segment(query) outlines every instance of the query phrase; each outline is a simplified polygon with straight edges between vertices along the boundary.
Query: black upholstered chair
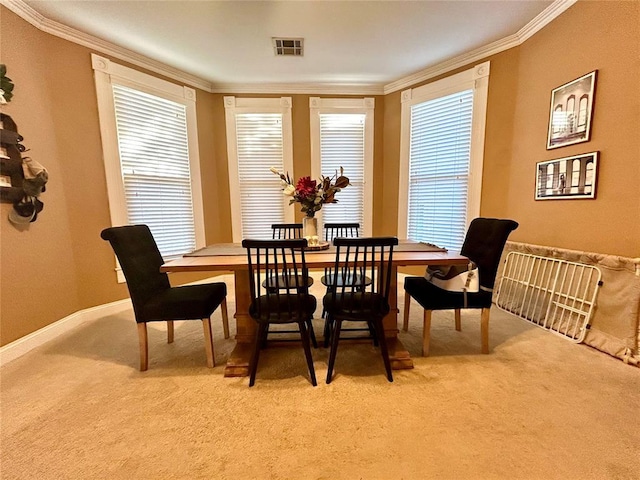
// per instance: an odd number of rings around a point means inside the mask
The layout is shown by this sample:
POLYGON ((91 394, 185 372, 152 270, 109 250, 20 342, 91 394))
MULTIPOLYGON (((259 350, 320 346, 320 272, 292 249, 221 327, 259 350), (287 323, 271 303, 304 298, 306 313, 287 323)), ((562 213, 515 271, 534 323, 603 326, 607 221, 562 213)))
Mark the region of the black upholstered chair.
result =
POLYGON ((272 239, 297 239, 302 238, 302 223, 280 223, 271 225, 272 231, 272 239))
POLYGON ((251 302, 249 313, 258 325, 254 350, 250 365, 250 377, 249 386, 254 386, 260 350, 265 343, 270 324, 297 324, 302 342, 312 385, 317 386, 310 346, 310 337, 316 343, 311 321, 317 305, 316 298, 309 293, 308 272, 305 260, 304 248, 307 244, 307 239, 291 239, 289 240, 243 240, 242 244, 247 250, 250 284, 251 302), (269 287, 265 288, 266 283, 269 287))
POLYGON ((518 227, 518 223, 512 220, 488 218, 476 218, 470 224, 460 253, 467 257, 478 266, 480 291, 476 293, 466 292, 466 308, 465 306, 465 293, 448 291, 440 288, 427 281, 424 277, 406 277, 404 282, 405 296, 403 330, 408 330, 409 315, 411 298, 415 299, 424 309, 423 325, 423 356, 428 356, 429 352, 431 317, 432 310, 455 310, 455 329, 461 331, 460 311, 462 308, 481 309, 481 335, 482 353, 489 353, 488 329, 492 299, 492 294, 500 260, 504 247, 510 233, 518 227))
POLYGON ((132 302, 138 329, 140 352, 140 370, 145 371, 148 367, 148 344, 146 323, 166 320, 168 331, 168 344, 174 341, 174 320, 201 320, 203 325, 207 363, 209 367, 215 367, 213 342, 210 319, 213 312, 221 305, 225 339, 229 337, 229 331, 226 298, 227 289, 225 283, 214 283, 186 286, 171 287, 167 274, 159 271, 164 262, 149 228, 145 225, 135 225, 108 228, 101 231, 101 237, 105 240, 109 241, 117 257, 125 277, 132 302))
POLYGON ((372 328, 374 336, 379 344, 388 379, 391 383, 393 379, 382 319, 390 312, 389 299, 392 269, 393 247, 399 243, 396 237, 373 237, 371 238, 334 238, 334 244, 337 248, 334 267, 333 283, 323 299, 323 305, 327 313, 328 331, 331 342, 326 383, 331 383, 343 322, 365 322, 372 328), (366 285, 353 279, 357 278, 351 272, 364 272, 372 280, 366 285), (350 277, 352 282, 347 282, 350 277))

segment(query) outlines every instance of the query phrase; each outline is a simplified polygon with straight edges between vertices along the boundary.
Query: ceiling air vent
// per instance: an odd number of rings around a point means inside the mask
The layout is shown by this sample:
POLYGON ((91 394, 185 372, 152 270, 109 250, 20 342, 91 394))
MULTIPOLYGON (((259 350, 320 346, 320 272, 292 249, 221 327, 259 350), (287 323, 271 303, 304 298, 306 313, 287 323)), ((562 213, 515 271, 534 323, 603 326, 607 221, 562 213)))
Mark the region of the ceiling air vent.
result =
POLYGON ((272 42, 274 50, 276 56, 303 56, 303 38, 279 38, 273 37, 272 42))

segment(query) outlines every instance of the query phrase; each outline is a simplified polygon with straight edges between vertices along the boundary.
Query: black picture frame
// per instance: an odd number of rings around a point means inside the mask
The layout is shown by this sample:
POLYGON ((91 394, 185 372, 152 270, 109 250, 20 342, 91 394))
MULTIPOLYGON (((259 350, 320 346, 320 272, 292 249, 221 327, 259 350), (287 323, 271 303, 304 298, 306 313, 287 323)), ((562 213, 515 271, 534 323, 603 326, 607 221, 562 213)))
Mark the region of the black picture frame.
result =
POLYGON ((535 200, 595 199, 596 191, 599 152, 596 151, 547 161, 537 162, 536 167, 536 177, 535 200))
POLYGON ((593 71, 552 90, 550 108, 547 146, 547 150, 589 141, 592 121, 597 70, 593 71))

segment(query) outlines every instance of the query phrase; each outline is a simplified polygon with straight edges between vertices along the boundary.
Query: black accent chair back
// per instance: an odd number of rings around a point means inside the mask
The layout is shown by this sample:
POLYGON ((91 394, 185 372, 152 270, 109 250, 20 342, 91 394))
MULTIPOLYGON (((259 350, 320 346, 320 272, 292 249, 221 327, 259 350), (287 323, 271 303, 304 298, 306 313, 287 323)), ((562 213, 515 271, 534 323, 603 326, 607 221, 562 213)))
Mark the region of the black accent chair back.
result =
MULTIPOLYGON (((293 239, 302 239, 302 223, 280 223, 278 224, 272 224, 272 239, 276 240, 293 239)), ((264 280, 263 286, 267 288, 275 289, 275 279, 271 279, 271 281, 264 280)), ((286 278, 280 278, 278 283, 282 286, 280 287, 285 289, 289 288, 289 283, 286 278)), ((308 277, 309 287, 313 284, 314 281, 312 277, 308 277)))
MULTIPOLYGON (((330 243, 333 242, 334 238, 342 237, 345 238, 355 238, 360 236, 360 224, 356 222, 357 223, 328 223, 324 224, 324 240, 330 243)), ((327 291, 329 291, 333 282, 332 273, 332 268, 325 268, 324 274, 321 278, 321 283, 327 287, 327 291)), ((350 283, 354 281, 360 281, 371 282, 367 277, 359 277, 357 278, 349 278, 348 281, 350 283)), ((328 329, 328 323, 325 321, 325 335, 324 346, 327 347, 329 341, 327 333, 328 329)), ((322 317, 325 319, 326 313, 323 308, 322 317)), ((361 329, 348 329, 351 330, 363 330, 361 329)))
POLYGON ((403 330, 408 330, 410 303, 412 297, 424 308, 423 329, 423 356, 428 356, 430 340, 431 312, 435 310, 454 310, 455 318, 455 327, 457 331, 461 330, 460 308, 481 309, 481 340, 483 353, 489 353, 488 329, 493 289, 501 256, 505 245, 510 233, 518 227, 518 223, 512 220, 489 218, 476 218, 470 224, 460 253, 468 258, 478 266, 480 291, 476 293, 468 293, 448 291, 435 286, 423 277, 406 277, 404 282, 405 300, 403 330))
POLYGON ((324 237, 325 241, 332 243, 333 239, 338 237, 351 238, 360 237, 360 223, 325 223, 324 226, 324 237))
POLYGON ((138 328, 140 352, 140 370, 145 371, 148 367, 148 353, 147 322, 167 321, 168 343, 172 343, 174 339, 174 320, 202 320, 207 358, 207 365, 211 367, 215 366, 213 343, 210 320, 211 316, 218 306, 222 305, 222 315, 225 338, 229 338, 229 332, 226 299, 226 284, 222 282, 187 286, 171 287, 167 274, 159 271, 164 261, 150 230, 147 225, 135 225, 108 228, 101 231, 101 238, 109 241, 117 257, 125 277, 132 302, 138 328))
POLYGON ((315 386, 317 385, 310 346, 310 336, 316 342, 311 321, 317 305, 316 298, 309 293, 309 278, 304 249, 307 245, 307 239, 273 240, 244 240, 241 245, 247 250, 250 284, 251 302, 249 313, 258 325, 254 350, 250 365, 250 376, 249 387, 254 385, 261 346, 266 343, 266 338, 271 324, 297 324, 303 345, 311 382, 315 386))
POLYGON ((272 239, 298 239, 302 238, 302 223, 281 223, 277 224, 271 224, 272 232, 272 239))
POLYGON ((336 238, 333 243, 337 248, 331 285, 322 302, 327 314, 328 332, 331 343, 326 384, 331 382, 343 322, 367 322, 379 344, 388 379, 391 383, 393 379, 384 331, 383 319, 390 311, 389 300, 394 246, 398 245, 398 239, 394 237, 373 237, 369 238, 336 238), (361 279, 365 274, 371 281, 365 285, 361 279))

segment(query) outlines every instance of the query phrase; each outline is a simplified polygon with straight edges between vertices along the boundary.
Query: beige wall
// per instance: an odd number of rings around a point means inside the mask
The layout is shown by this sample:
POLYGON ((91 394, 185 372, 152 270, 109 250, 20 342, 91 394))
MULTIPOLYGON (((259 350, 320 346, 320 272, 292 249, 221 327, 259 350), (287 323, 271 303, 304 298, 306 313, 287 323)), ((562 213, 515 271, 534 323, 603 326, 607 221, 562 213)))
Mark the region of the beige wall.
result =
MULTIPOLYGON (((514 218, 521 226, 509 238, 515 241, 634 257, 640 256, 640 123, 639 66, 640 18, 638 2, 581 2, 577 3, 522 45, 488 58, 491 62, 481 209, 481 215, 514 218), (547 151, 546 144, 551 90, 597 68, 598 72, 591 141, 547 151), (600 150, 600 159, 596 199, 534 201, 536 162, 600 150)), ((397 205, 397 168, 400 134, 400 96, 397 92, 385 97, 384 138, 384 168, 386 180, 384 194, 384 232, 393 232, 397 205)))
MULTIPOLYGON (((519 47, 492 56, 481 215, 515 218, 521 225, 511 238, 518 241, 631 256, 640 256, 640 171, 638 72, 638 2, 579 2, 519 47), (549 151, 545 150, 551 89, 594 69, 599 69, 591 142, 549 151), (595 150, 601 151, 597 200, 533 201, 536 162, 595 150)), ((3 345, 81 309, 126 298, 126 287, 115 282, 113 254, 98 233, 110 224, 90 50, 41 32, 0 6, 0 55, 16 85, 14 100, 3 110, 14 118, 34 158, 45 165, 52 175, 43 199, 46 209, 27 231, 20 232, 6 220, 10 205, 1 205, 1 296, 0 341, 3 345)), ((223 95, 196 91, 205 221, 207 242, 231 241, 231 227, 223 95)), ((400 127, 400 92, 376 98, 374 161, 374 234, 396 234, 400 127)), ((294 167, 296 176, 310 174, 309 95, 293 95, 294 167)), ((197 276, 172 276, 173 284, 194 280, 197 276)))
POLYGON ((640 38, 640 4, 636 2, 579 2, 521 46, 517 75, 518 81, 513 96, 515 104, 513 123, 512 155, 506 183, 509 187, 505 214, 521 221, 521 226, 513 235, 513 239, 536 244, 636 257, 640 256, 640 38), (551 89, 596 69, 598 73, 594 104, 591 141, 587 142, 546 151, 546 141, 551 89), (534 174, 536 162, 585 153, 600 150, 596 200, 534 201, 534 174))

